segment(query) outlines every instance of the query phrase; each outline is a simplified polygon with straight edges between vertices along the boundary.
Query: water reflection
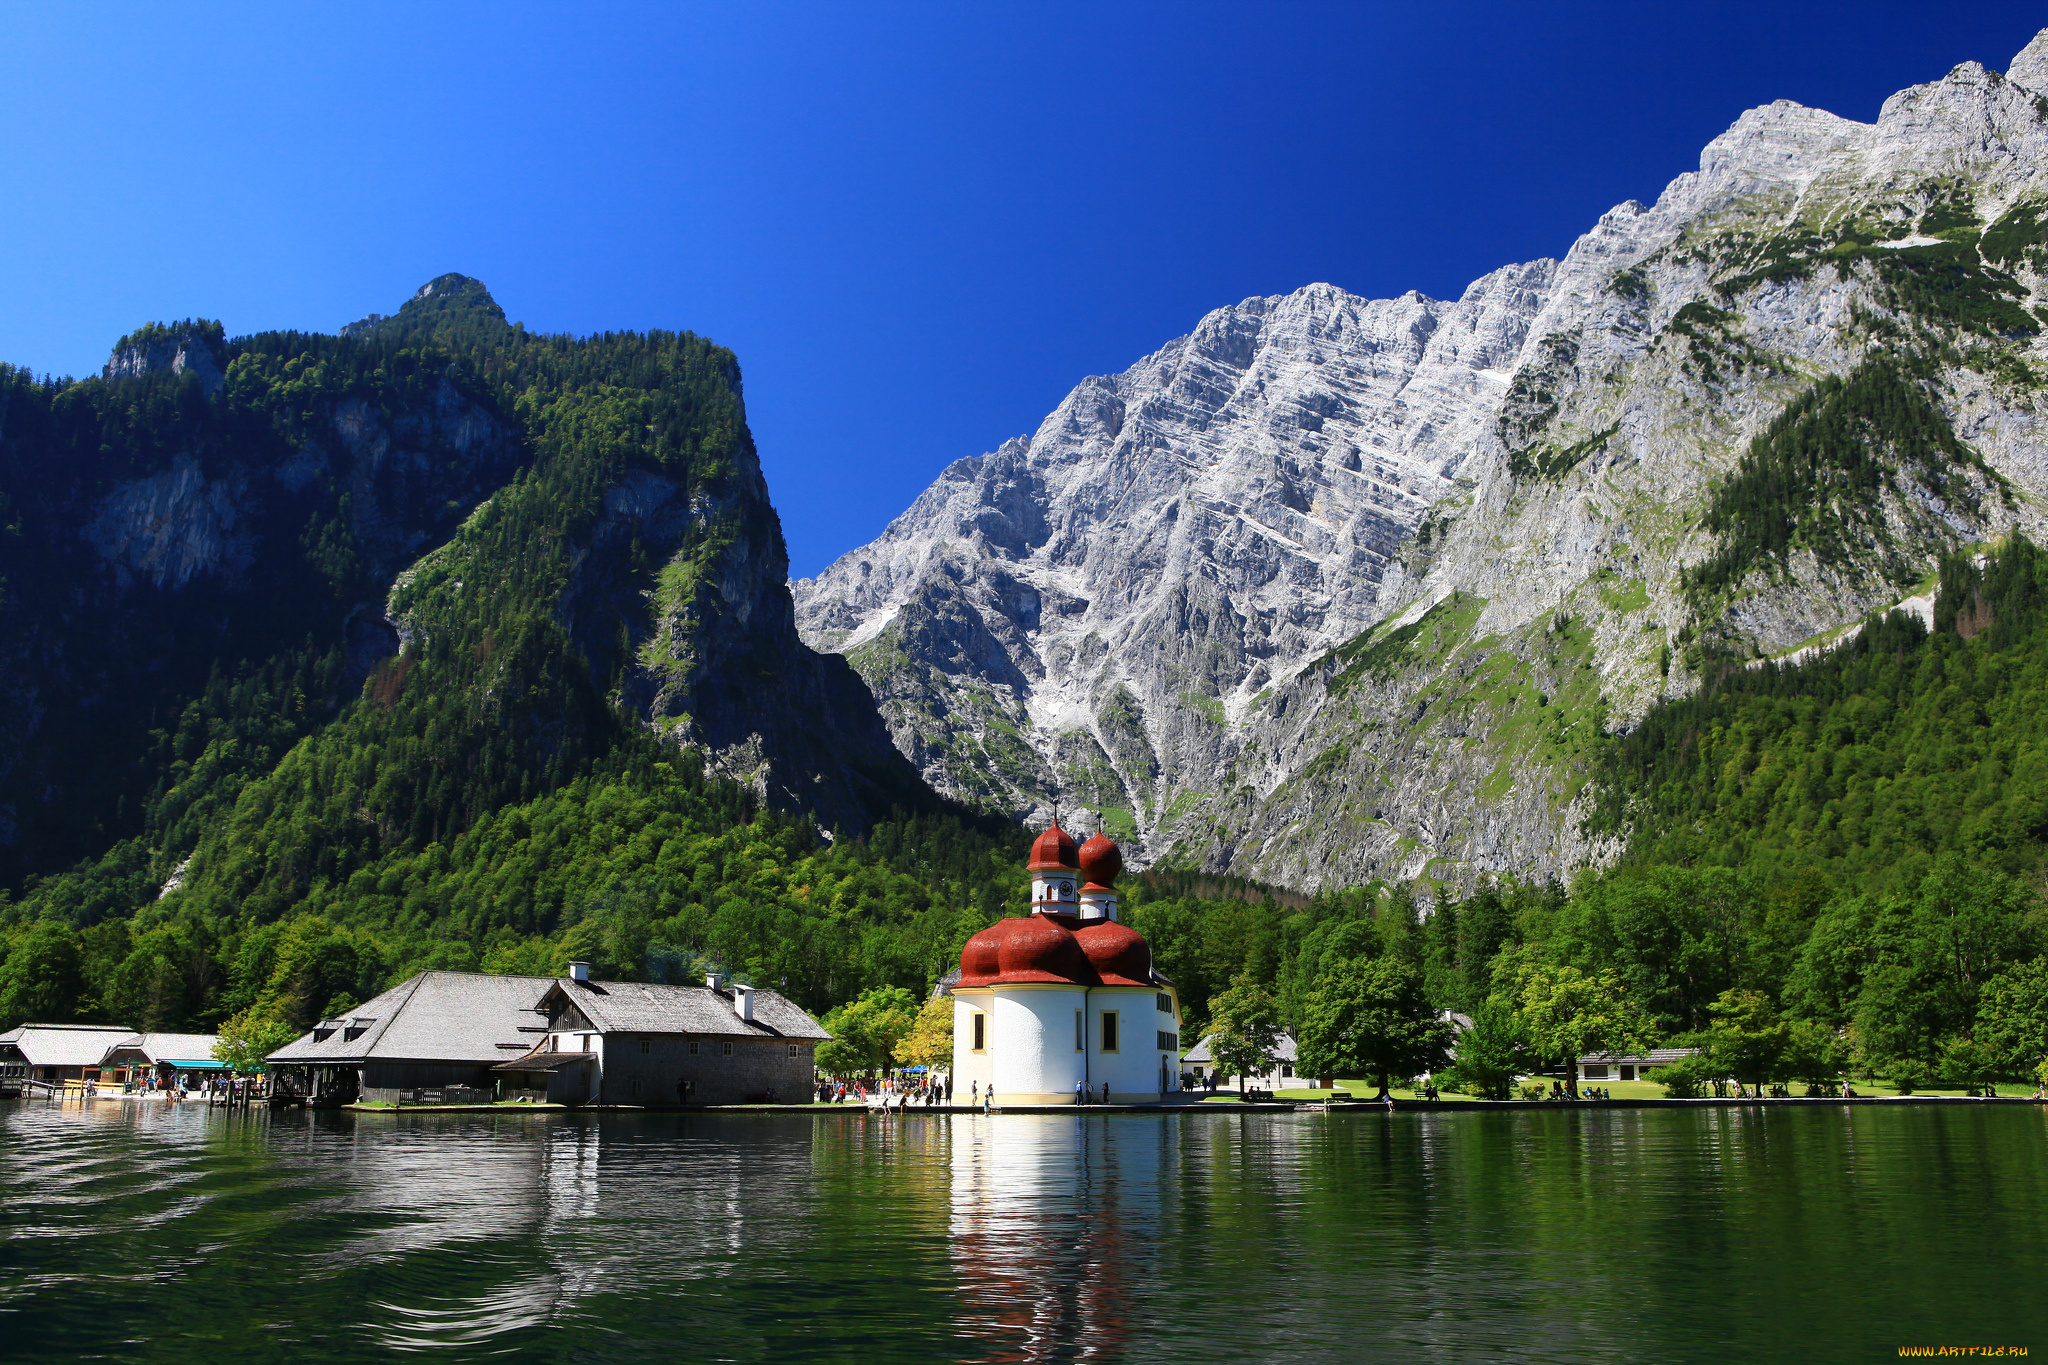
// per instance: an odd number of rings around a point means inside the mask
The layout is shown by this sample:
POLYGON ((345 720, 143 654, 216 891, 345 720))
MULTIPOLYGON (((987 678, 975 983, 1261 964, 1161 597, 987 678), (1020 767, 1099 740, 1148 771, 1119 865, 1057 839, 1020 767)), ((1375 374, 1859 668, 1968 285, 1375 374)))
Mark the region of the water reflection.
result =
POLYGON ((1133 1288, 1157 1274, 1156 1240, 1164 1172, 1175 1164, 1179 1127, 1155 1118, 1004 1116, 959 1122, 951 1133, 950 1254, 960 1288, 959 1334, 983 1347, 976 1358, 999 1361, 1120 1359, 1132 1333, 1133 1288))
POLYGON ((23 1104, 0 1110, 0 1307, 10 1360, 236 1358, 252 1349, 317 1360, 385 1360, 395 1353, 558 1362, 712 1359, 1063 1361, 1713 1359, 1812 1350, 1816 1314, 1841 1355, 1878 1352, 1951 1324, 2029 1345, 2031 1286, 2048 1266, 2048 1116, 2029 1110, 1584 1111, 1486 1115, 896 1116, 855 1113, 683 1116, 238 1114, 110 1102, 86 1111, 23 1104))

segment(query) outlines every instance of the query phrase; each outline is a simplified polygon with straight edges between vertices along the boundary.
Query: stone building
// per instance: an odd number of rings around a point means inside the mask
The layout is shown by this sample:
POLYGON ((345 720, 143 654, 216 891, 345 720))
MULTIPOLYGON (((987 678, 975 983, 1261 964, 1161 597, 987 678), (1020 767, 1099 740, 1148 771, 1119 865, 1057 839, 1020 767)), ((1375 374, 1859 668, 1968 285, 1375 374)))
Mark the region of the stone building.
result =
POLYGON ((404 1091, 452 1086, 494 1094, 498 1086, 492 1067, 531 1048, 543 1029, 533 1008, 554 978, 429 970, 420 973, 338 1017, 319 1021, 309 1032, 264 1059, 271 1070, 288 1074, 283 1084, 307 1094, 338 1102, 391 1103, 404 1091))
POLYGON ((543 1091, 550 1102, 642 1105, 808 1102, 815 1079, 814 1048, 830 1036, 809 1014, 779 994, 710 976, 703 987, 590 980, 586 964, 574 963, 569 977, 553 981, 534 1011, 545 1018, 545 1035, 527 1055, 499 1064, 494 1070, 522 1088, 543 1091))
POLYGON ((1179 1088, 1179 1007, 1173 984, 1152 968, 1150 947, 1143 936, 1119 922, 1115 885, 1122 859, 1116 844, 1099 832, 1078 850, 1057 822, 1034 842, 1031 855, 1032 909, 1028 917, 1004 919, 971 938, 961 952, 959 976, 951 984, 955 1015, 953 1081, 955 1099, 992 1088, 997 1104, 1074 1103, 1083 1092, 1096 1102, 1153 1103, 1179 1088))
POLYGON ((389 1103, 424 1087, 482 1101, 520 1090, 552 1102, 636 1105, 737 1102, 771 1093, 775 1099, 807 1099, 813 1075, 812 1051, 827 1034, 806 1012, 776 993, 715 982, 693 986, 591 981, 586 964, 576 963, 564 978, 426 971, 312 1030, 265 1059, 273 1071, 296 1073, 290 1087, 338 1102, 389 1103))

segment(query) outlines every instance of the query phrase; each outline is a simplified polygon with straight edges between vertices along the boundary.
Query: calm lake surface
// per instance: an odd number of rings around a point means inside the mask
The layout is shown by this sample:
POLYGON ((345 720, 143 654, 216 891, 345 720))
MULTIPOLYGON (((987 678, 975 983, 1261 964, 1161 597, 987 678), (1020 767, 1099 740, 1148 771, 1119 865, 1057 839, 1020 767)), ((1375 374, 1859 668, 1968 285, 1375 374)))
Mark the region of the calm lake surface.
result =
POLYGON ((2048 1345, 2048 1111, 2022 1106, 1090 1117, 743 1114, 685 1116, 240 1114, 107 1101, 92 1105, 0 1104, 0 1359, 11 1361, 484 1359, 555 1361, 1877 1360, 1909 1344, 2048 1345))

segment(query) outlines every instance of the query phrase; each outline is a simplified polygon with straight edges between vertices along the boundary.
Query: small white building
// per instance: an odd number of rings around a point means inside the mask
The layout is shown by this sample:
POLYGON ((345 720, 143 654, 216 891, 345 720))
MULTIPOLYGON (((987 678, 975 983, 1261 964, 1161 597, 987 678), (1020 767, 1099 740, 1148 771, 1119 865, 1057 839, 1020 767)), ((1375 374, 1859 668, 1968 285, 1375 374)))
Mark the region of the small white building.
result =
MULTIPOLYGON (((1317 1088, 1317 1078, 1296 1076, 1297 1044, 1291 1035, 1283 1033, 1276 1045, 1273 1067, 1264 1074, 1244 1076, 1241 1088, 1267 1090, 1317 1088)), ((1187 1071, 1199 1084, 1213 1078, 1216 1089, 1240 1089, 1240 1077, 1219 1071, 1211 1049, 1212 1035, 1208 1035, 1187 1052, 1183 1060, 1187 1071)))
POLYGON ((1646 1072, 1696 1054, 1697 1048, 1660 1048, 1637 1053, 1608 1053, 1585 1056, 1577 1060, 1578 1080, 1582 1082, 1632 1081, 1647 1078, 1646 1072))
POLYGON ((955 1019, 952 1078, 955 1102, 992 1091, 997 1104, 1101 1103, 1149 1103, 1179 1088, 1179 1004, 1172 983, 1153 969, 1148 942, 1119 921, 1114 881, 1121 871, 1121 851, 1100 832, 1079 849, 1056 823, 1034 842, 1031 859, 1033 902, 1029 916, 1004 919, 971 938, 962 950, 959 976, 951 985, 955 1019))

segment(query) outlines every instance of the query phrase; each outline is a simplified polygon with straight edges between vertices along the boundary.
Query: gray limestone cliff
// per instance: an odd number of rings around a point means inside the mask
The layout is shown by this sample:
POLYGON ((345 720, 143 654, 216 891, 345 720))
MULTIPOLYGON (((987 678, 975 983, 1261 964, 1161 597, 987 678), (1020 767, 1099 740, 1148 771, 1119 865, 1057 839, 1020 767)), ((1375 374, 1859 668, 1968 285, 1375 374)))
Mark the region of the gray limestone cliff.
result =
POLYGON ((1387 876, 1464 883, 1488 873, 1548 874, 1602 859, 1612 848, 1584 832, 1584 789, 1597 740, 1715 667, 1820 643, 1917 590, 1940 554, 2019 528, 2041 535, 2048 466, 2038 415, 2047 373, 2048 33, 1999 74, 1972 63, 1892 97, 1871 125, 1785 102, 1748 111, 1651 205, 1618 205, 1563 257, 1495 270, 1454 300, 1359 298, 1326 284, 1226 308, 1121 375, 1086 379, 1033 434, 952 466, 876 540, 793 587, 806 640, 844 653, 873 686, 901 750, 941 789, 1041 818, 1053 804, 1088 807, 1147 856, 1309 887, 1387 876))
POLYGON ((151 324, 119 340, 101 374, 107 380, 142 377, 149 374, 163 372, 181 376, 189 373, 195 376, 208 397, 218 392, 224 383, 225 349, 223 333, 219 322, 190 321, 175 325, 151 324))

